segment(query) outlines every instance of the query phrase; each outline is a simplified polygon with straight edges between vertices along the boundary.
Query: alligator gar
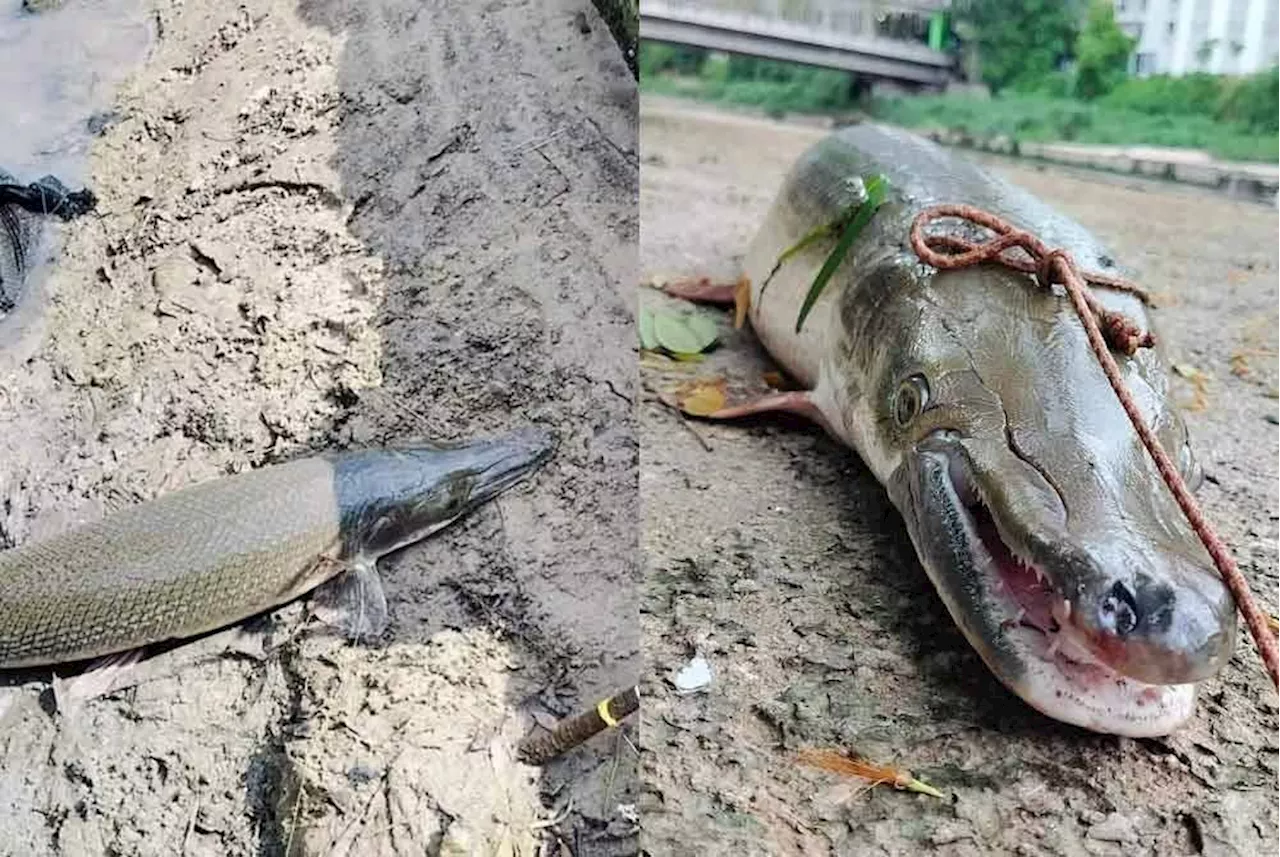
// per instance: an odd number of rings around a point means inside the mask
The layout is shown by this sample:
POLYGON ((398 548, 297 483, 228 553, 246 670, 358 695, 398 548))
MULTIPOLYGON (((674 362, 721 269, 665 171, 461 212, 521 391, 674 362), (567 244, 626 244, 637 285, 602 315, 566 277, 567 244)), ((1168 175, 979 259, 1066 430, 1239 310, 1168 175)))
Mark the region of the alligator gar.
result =
POLYGON ((388 611, 375 566, 380 557, 427 537, 532 473, 552 454, 553 437, 542 430, 526 429, 493 439, 449 447, 429 446, 356 451, 304 458, 198 484, 125 509, 55 537, 0 553, 0 668, 21 668, 97 658, 213 631, 290 602, 329 580, 352 602, 339 625, 350 636, 377 636, 385 629, 388 611))
MULTIPOLYGON (((792 168, 744 258, 744 274, 751 284, 750 322, 762 344, 807 391, 772 395, 711 414, 719 419, 783 409, 805 414, 859 454, 900 512, 922 565, 956 624, 995 675, 1028 704, 1054 718, 1101 732, 1133 736, 1166 735, 1193 714, 1197 683, 1217 673, 1230 658, 1235 638, 1235 604, 1153 464, 1089 348, 1085 331, 1062 288, 1045 289, 1031 277, 995 263, 941 272, 922 264, 908 245, 911 223, 925 207, 947 203, 973 204, 1069 252, 1083 269, 1121 274, 1108 252, 1087 230, 1035 198, 915 135, 863 123, 834 133, 809 149, 792 168), (801 305, 835 244, 829 237, 787 254, 817 229, 838 222, 866 199, 868 179, 877 174, 888 179, 885 201, 857 237, 797 333, 801 305)), ((1158 347, 1116 358, 1141 410, 1193 489, 1202 477, 1158 347)), ((1132 294, 1095 287, 1097 301, 1150 331, 1152 320, 1143 302, 1132 294)))

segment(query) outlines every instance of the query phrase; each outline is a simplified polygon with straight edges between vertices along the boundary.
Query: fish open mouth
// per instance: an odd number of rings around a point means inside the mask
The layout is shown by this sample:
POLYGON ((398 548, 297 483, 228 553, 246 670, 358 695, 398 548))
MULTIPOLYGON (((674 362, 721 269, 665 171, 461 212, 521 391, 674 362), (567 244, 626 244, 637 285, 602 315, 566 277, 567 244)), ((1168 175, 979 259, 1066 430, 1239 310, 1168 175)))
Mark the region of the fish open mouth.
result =
MULTIPOLYGON (((947 450, 943 496, 933 495, 932 502, 952 506, 951 510, 923 509, 950 532, 951 550, 968 556, 948 558, 971 571, 963 587, 931 568, 929 572, 961 629, 998 678, 1033 707, 1058 720, 1102 732, 1138 737, 1168 734, 1190 717, 1194 708, 1195 684, 1152 684, 1130 677, 1112 666, 1114 653, 1099 645, 1071 620, 1072 609, 1062 572, 1036 562, 1011 546, 1016 541, 1002 533, 1003 526, 977 486, 964 453, 955 449, 947 450)), ((922 554, 927 568, 933 564, 922 554)))

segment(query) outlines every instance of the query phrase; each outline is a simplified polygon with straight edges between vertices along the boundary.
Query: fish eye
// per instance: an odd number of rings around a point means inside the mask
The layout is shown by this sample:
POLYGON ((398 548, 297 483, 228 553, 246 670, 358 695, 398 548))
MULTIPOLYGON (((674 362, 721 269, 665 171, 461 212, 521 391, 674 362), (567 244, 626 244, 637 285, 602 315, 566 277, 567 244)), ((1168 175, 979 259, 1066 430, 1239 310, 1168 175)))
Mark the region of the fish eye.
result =
POLYGON ((929 400, 929 386, 925 377, 920 374, 913 374, 902 381, 894 397, 892 405, 895 420, 899 426, 906 427, 925 409, 929 400))

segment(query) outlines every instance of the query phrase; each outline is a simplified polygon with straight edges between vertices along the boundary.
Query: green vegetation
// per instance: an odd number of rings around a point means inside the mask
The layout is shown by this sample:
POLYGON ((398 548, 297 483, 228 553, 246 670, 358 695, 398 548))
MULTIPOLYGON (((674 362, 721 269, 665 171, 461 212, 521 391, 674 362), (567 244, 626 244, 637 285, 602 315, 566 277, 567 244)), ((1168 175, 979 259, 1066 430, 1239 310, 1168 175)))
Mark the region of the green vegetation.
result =
POLYGON ((1010 88, 1032 90, 1054 75, 1070 54, 1079 18, 1077 3, 1072 0, 973 0, 960 6, 956 29, 961 38, 978 51, 983 81, 994 91, 1010 88))
MULTIPOLYGON (((1166 146, 1203 149, 1225 160, 1276 161, 1280 156, 1275 129, 1268 132, 1241 124, 1228 124, 1203 113, 1163 111, 1153 112, 1110 104, 1111 99, 1125 92, 1119 89, 1105 100, 1090 102, 1032 94, 1013 93, 986 99, 952 96, 931 96, 882 100, 870 105, 870 112, 882 120, 907 127, 952 128, 983 139, 1001 135, 1020 141, 1068 141, 1093 144, 1166 146)), ((1141 89, 1133 85, 1147 81, 1130 81, 1124 86, 1141 89)), ((1277 76, 1274 70, 1270 73, 1273 86, 1277 76)), ((1270 122, 1275 122, 1274 100, 1270 122)))
POLYGON ((638 0, 593 0, 593 4, 610 30, 634 76, 638 74, 636 52, 639 39, 639 7, 638 0))
MULTIPOLYGON (((1039 56, 1022 41, 1022 65, 1006 61, 993 74, 1006 83, 990 99, 960 95, 872 98, 846 73, 747 57, 716 55, 693 49, 642 41, 640 53, 641 85, 644 91, 754 107, 775 115, 786 113, 847 113, 858 111, 903 126, 957 129, 976 137, 1006 136, 1014 140, 1185 147, 1203 149, 1222 159, 1275 162, 1280 156, 1277 140, 1280 97, 1280 68, 1245 77, 1193 74, 1182 77, 1129 78, 1123 73, 1130 39, 1115 28, 1108 3, 1106 10, 1091 13, 1078 37, 1064 44, 1074 44, 1075 66, 1058 68, 1044 58, 1057 55, 1052 49, 1039 56)), ((993 47, 1005 44, 994 33, 988 40, 993 47)), ((988 69, 986 56, 982 61, 984 76, 988 69)))
POLYGON ((1091 100, 1105 95, 1126 79, 1128 59, 1138 41, 1123 32, 1116 23, 1113 4, 1107 0, 1091 0, 1085 24, 1076 41, 1076 66, 1075 93, 1084 100, 1091 100))

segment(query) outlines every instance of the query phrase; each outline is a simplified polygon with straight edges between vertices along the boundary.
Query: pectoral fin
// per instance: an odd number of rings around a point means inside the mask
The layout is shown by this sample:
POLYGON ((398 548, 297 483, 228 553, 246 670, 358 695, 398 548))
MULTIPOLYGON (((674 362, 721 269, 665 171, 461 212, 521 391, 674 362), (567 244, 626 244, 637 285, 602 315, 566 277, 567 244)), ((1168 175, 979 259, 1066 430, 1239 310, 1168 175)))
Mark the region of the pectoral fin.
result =
POLYGON ((815 422, 830 433, 832 429, 810 391, 793 391, 777 392, 737 401, 724 400, 715 407, 707 407, 708 402, 716 401, 698 388, 690 388, 695 391, 690 395, 675 394, 663 396, 665 402, 689 416, 710 420, 731 420, 781 412, 794 414, 815 422))
POLYGON ((143 657, 146 648, 137 648, 95 659, 82 672, 64 679, 54 673, 52 686, 56 707, 59 712, 67 714, 84 702, 103 697, 127 684, 130 671, 143 657))
POLYGON ((357 559, 340 575, 318 590, 313 600, 313 608, 317 618, 338 630, 343 636, 356 643, 375 639, 384 633, 388 624, 388 612, 386 598, 374 561, 370 559, 357 559))

